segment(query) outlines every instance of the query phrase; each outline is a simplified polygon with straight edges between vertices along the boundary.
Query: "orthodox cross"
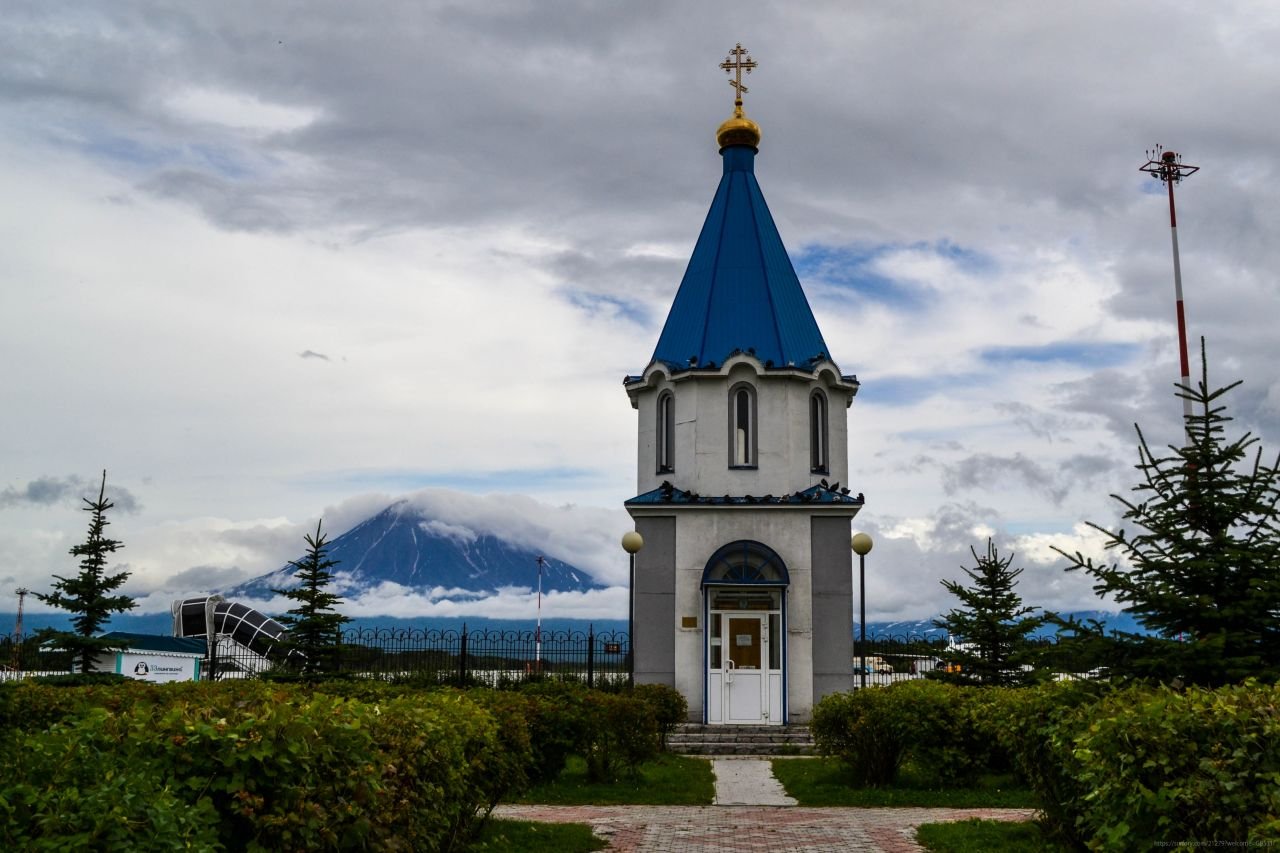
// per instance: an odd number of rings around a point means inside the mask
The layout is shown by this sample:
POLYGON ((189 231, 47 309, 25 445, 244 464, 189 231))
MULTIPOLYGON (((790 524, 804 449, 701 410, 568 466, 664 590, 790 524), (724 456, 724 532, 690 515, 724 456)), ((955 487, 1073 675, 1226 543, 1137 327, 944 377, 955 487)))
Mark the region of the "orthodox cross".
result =
POLYGON ((742 75, 744 70, 749 74, 758 65, 739 42, 730 52, 724 61, 719 66, 728 74, 732 74, 734 78, 727 81, 736 91, 736 102, 741 105, 742 95, 750 90, 742 84, 742 75))

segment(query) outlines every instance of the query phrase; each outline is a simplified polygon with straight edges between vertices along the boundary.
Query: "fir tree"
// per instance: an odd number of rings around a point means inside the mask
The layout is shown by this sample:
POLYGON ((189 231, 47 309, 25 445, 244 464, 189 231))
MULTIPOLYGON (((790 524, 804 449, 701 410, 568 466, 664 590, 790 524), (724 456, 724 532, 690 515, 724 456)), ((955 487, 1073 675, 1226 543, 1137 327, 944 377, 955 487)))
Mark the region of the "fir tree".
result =
POLYGON ((45 631, 40 634, 40 642, 68 649, 81 672, 89 672, 95 656, 113 647, 112 641, 102 639, 96 635, 113 613, 124 612, 135 607, 134 599, 125 595, 110 595, 129 578, 129 572, 106 574, 108 556, 122 547, 122 542, 105 537, 106 513, 115 506, 105 495, 106 470, 96 502, 84 497, 84 510, 92 514, 87 539, 70 550, 69 554, 80 558, 80 573, 71 578, 54 575, 53 593, 36 595, 41 601, 74 614, 72 621, 75 632, 45 631))
POLYGON ((1211 685, 1229 683, 1253 676, 1275 681, 1280 672, 1280 459, 1267 465, 1257 439, 1248 432, 1228 442, 1224 429, 1231 420, 1221 399, 1241 382, 1210 391, 1202 338, 1202 376, 1196 387, 1179 386, 1179 398, 1190 400, 1194 410, 1185 418, 1186 445, 1157 457, 1138 427, 1140 484, 1134 487, 1135 498, 1112 497, 1124 506, 1123 520, 1132 527, 1115 531, 1091 524, 1107 537, 1106 547, 1121 554, 1123 562, 1097 563, 1081 554, 1059 551, 1071 562, 1067 570, 1083 570, 1095 579, 1094 591, 1118 602, 1156 636, 1114 631, 1105 637, 1097 627, 1067 621, 1062 624, 1120 675, 1211 685))
POLYGON ((288 562, 295 570, 294 577, 301 583, 292 589, 272 589, 276 593, 297 602, 297 606, 279 618, 288 630, 287 647, 298 655, 290 655, 290 661, 296 661, 304 676, 334 672, 342 625, 349 620, 334 609, 343 599, 327 590, 333 578, 331 571, 338 563, 327 556, 328 543, 318 522, 316 534, 303 537, 309 549, 301 560, 288 562))
POLYGON ((1030 659, 1032 649, 1027 636, 1044 622, 1041 618, 1028 616, 1035 608, 1023 605, 1021 598, 1014 590, 1023 568, 1011 568, 1013 554, 1002 559, 992 541, 988 539, 986 553, 981 556, 971 547, 976 565, 974 569, 962 567, 973 583, 969 588, 956 581, 942 580, 944 587, 960 600, 962 607, 952 610, 934 623, 964 645, 949 649, 940 655, 946 663, 958 666, 958 671, 944 673, 943 677, 954 681, 992 685, 1009 685, 1022 683, 1026 678, 1021 665, 1030 659))

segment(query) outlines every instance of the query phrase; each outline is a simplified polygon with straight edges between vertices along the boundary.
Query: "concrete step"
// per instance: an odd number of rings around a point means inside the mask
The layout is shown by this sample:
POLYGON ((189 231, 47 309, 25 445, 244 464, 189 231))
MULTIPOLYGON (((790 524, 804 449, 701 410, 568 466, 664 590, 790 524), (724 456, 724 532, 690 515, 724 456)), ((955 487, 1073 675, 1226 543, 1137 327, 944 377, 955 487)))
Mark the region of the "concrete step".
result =
POLYGON ((717 725, 683 724, 667 738, 668 750, 676 753, 690 755, 809 755, 814 753, 813 741, 807 726, 792 725, 784 726, 717 725))

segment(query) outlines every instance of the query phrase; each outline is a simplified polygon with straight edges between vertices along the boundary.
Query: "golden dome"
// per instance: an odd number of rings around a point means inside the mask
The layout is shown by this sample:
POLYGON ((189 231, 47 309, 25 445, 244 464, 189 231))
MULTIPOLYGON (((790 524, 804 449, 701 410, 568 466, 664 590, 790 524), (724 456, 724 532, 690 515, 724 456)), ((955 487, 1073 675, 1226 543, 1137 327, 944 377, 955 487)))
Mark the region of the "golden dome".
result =
POLYGON ((761 137, 760 126, 745 116, 742 106, 742 102, 739 98, 735 103, 734 115, 723 123, 717 131, 717 139, 719 146, 723 148, 733 145, 746 145, 758 149, 761 137))

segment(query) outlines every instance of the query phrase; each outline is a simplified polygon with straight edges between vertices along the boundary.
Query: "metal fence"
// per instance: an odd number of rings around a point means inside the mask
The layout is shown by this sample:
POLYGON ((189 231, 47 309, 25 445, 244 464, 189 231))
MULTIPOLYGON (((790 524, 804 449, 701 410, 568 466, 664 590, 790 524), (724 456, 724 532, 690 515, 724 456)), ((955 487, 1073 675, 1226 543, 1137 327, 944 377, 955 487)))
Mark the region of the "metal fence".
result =
MULTIPOLYGON (((338 672, 384 679, 410 679, 443 683, 495 685, 542 678, 575 679, 596 687, 626 682, 629 670, 630 643, 626 631, 562 630, 469 630, 464 626, 461 630, 361 628, 344 632, 333 662, 338 672)), ((855 639, 852 666, 855 688, 863 683, 861 665, 865 653, 867 686, 923 677, 941 666, 950 641, 944 637, 904 635, 897 636, 877 635, 861 643, 855 639)), ((73 663, 69 651, 44 649, 32 634, 22 638, 0 634, 0 681, 25 677, 70 672, 73 663)), ((204 678, 225 679, 245 678, 283 666, 280 661, 263 657, 221 636, 215 653, 201 663, 204 678)), ((1091 677, 1092 662, 1073 659, 1069 646, 1050 637, 1034 639, 1039 668, 1052 670, 1060 678, 1091 677)))
MULTIPOLYGON (((953 646, 949 637, 938 635, 875 635, 862 642, 855 638, 853 659, 854 687, 863 686, 863 660, 865 660, 865 682, 867 686, 890 684, 899 681, 923 678, 931 671, 944 669, 945 665, 943 654, 953 646)), ((1051 672, 1056 680, 1069 680, 1096 677, 1096 662, 1080 657, 1078 649, 1070 644, 1060 644, 1055 636, 1029 638, 1027 642, 1037 670, 1051 672)))
MULTIPOLYGON (((548 677, 579 680, 591 686, 625 682, 628 678, 630 646, 626 632, 595 632, 593 626, 586 630, 469 630, 464 626, 461 630, 364 628, 343 632, 332 661, 337 672, 384 679, 411 679, 446 683, 494 685, 548 677)), ((279 665, 237 645, 220 641, 216 655, 205 663, 205 672, 215 679, 244 678, 279 665)))
POLYGON ((72 654, 65 650, 52 650, 42 647, 38 639, 33 635, 0 635, 0 681, 13 680, 32 676, 65 674, 72 670, 72 654))

